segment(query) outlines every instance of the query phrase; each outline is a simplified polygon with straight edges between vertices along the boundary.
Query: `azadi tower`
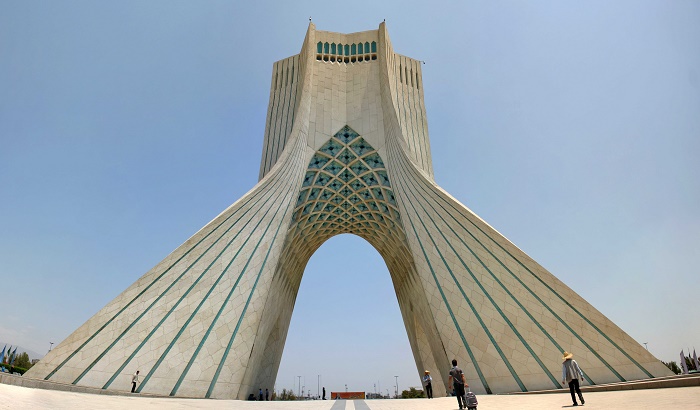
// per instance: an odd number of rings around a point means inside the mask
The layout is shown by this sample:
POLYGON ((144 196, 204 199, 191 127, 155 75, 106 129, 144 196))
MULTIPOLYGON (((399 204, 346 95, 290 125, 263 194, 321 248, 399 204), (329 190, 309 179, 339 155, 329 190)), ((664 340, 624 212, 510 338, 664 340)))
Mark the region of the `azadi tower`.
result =
POLYGON ((114 390, 130 390, 131 373, 141 370, 140 392, 187 397, 244 399, 252 392, 274 386, 300 282, 310 256, 328 239, 343 232, 358 235, 374 246, 388 265, 419 375, 425 369, 432 370, 436 385, 445 385, 451 359, 457 358, 474 390, 483 394, 560 388, 562 351, 573 351, 589 382, 596 384, 670 375, 665 366, 591 305, 434 182, 420 62, 394 52, 384 23, 376 30, 347 34, 319 31, 310 23, 300 53, 274 63, 259 183, 88 320, 27 373, 27 377, 114 390))

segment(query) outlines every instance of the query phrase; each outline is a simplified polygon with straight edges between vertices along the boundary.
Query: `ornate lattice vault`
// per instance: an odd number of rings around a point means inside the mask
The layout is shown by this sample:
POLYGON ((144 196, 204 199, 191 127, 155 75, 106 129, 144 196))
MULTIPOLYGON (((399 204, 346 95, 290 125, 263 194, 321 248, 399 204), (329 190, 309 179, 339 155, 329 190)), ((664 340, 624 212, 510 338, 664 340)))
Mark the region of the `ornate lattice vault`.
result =
POLYGON ((188 397, 243 398, 260 387, 273 388, 301 277, 310 257, 326 239, 341 233, 353 233, 367 240, 379 251, 388 266, 419 373, 426 368, 444 380, 451 358, 459 359, 474 391, 491 393, 557 388, 561 351, 574 351, 590 382, 596 384, 670 374, 665 366, 594 308, 434 182, 419 61, 394 53, 383 22, 377 30, 348 34, 317 31, 311 23, 300 53, 274 64, 259 183, 70 335, 27 373, 27 377, 118 390, 130 389, 130 375, 138 368, 143 377, 139 392, 188 397))

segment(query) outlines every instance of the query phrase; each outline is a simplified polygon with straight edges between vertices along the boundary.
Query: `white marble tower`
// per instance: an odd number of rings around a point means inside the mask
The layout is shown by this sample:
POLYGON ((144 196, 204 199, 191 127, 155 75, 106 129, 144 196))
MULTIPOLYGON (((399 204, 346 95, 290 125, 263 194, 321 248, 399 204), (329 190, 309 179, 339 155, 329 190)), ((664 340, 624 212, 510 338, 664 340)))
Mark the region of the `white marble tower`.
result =
MULTIPOLYGON (((274 64, 259 183, 87 321, 27 373, 27 377, 118 390, 130 390, 130 375, 138 368, 143 376, 138 391, 171 396, 243 399, 260 387, 273 388, 300 282, 309 257, 329 238, 340 233, 354 233, 370 242, 384 258, 390 272, 419 375, 426 369, 433 371, 436 395, 443 393, 451 358, 457 358, 475 392, 494 393, 559 388, 562 351, 573 351, 591 383, 597 384, 671 374, 663 364, 592 306, 435 183, 432 166, 420 62, 394 52, 383 22, 377 30, 348 34, 318 31, 310 24, 300 53, 274 64)), ((357 255, 337 255, 340 263, 351 263, 357 255)))

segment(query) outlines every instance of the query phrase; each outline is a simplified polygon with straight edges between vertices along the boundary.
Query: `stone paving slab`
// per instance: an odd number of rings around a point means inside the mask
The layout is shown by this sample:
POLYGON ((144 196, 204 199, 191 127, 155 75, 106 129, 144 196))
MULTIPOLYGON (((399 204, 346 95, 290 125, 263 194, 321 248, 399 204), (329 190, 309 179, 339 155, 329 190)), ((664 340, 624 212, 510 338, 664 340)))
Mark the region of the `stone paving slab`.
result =
MULTIPOLYGON (((127 397, 123 396, 109 396, 30 388, 0 384, 0 409, 26 409, 117 410, 152 409, 196 410, 200 409, 227 410, 428 410, 457 410, 457 403, 455 398, 397 400, 313 401, 285 402, 249 402, 245 401, 141 397, 137 395, 127 397)), ((593 392, 585 394, 586 405, 580 408, 584 410, 601 409, 609 410, 622 409, 700 409, 700 387, 683 387, 676 388, 645 390, 633 390, 609 392, 593 392)), ((566 394, 548 394, 544 395, 479 395, 479 410, 505 409, 534 410, 571 408, 570 396, 566 394)))

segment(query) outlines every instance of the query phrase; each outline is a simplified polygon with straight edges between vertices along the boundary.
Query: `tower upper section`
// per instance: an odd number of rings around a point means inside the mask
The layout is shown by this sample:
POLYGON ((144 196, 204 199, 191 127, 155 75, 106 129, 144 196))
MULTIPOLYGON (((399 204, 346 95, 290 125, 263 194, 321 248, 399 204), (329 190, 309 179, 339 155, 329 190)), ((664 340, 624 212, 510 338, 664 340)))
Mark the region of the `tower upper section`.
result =
POLYGON ((294 128, 299 127, 302 132, 306 131, 309 148, 315 151, 342 127, 348 125, 363 135, 381 154, 388 136, 402 140, 415 164, 432 179, 433 173, 426 114, 424 102, 421 62, 395 53, 383 22, 378 29, 348 34, 316 30, 314 24, 310 23, 300 53, 274 63, 273 67, 262 157, 259 178, 263 179, 277 162, 285 148, 294 128), (299 118, 309 118, 301 124, 299 118))

